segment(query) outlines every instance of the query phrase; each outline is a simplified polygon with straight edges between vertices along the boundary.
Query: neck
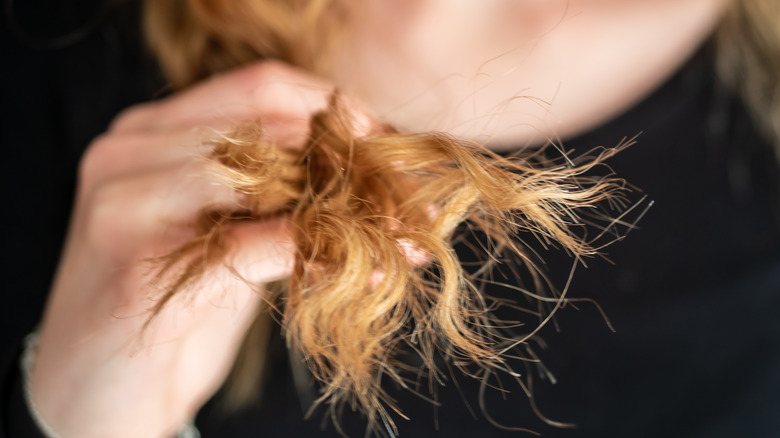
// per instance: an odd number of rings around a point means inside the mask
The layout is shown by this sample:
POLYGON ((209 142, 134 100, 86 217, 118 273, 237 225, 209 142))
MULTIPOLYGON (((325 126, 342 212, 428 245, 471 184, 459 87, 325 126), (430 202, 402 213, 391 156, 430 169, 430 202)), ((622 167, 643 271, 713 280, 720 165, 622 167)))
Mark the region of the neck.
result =
POLYGON ((497 149, 570 137, 591 129, 631 107, 673 74, 714 30, 728 0, 552 0, 544 2, 520 2, 497 0, 484 2, 431 0, 422 2, 365 1, 351 37, 337 50, 332 75, 338 85, 362 99, 383 119, 407 131, 439 130, 474 139, 497 149))

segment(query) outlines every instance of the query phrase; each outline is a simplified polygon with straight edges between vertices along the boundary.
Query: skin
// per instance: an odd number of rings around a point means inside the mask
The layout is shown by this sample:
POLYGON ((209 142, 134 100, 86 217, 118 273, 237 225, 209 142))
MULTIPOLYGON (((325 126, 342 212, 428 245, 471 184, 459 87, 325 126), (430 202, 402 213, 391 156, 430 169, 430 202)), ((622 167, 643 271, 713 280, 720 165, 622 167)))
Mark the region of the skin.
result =
POLYGON ((729 0, 516 0, 464 1, 432 0, 423 2, 401 2, 405 7, 382 1, 364 2, 354 34, 339 48, 331 73, 337 84, 370 106, 379 116, 404 129, 415 132, 441 130, 480 141, 496 149, 542 143, 549 139, 570 137, 588 131, 631 107, 662 83, 688 59, 712 30, 729 0))
MULTIPOLYGON (((226 270, 215 272, 189 300, 179 300, 166 307, 145 337, 138 337, 150 307, 149 267, 139 261, 164 254, 193 237, 189 224, 204 206, 237 207, 241 202, 234 193, 212 182, 198 156, 209 149, 201 145, 210 132, 197 126, 228 127, 236 121, 265 116, 277 122, 268 124, 269 133, 291 147, 300 147, 300 133, 312 113, 324 107, 333 87, 290 67, 267 62, 218 77, 170 99, 129 109, 117 118, 108 132, 93 142, 82 161, 77 199, 69 236, 42 324, 39 351, 31 381, 32 396, 45 420, 62 437, 170 437, 211 396, 225 378, 245 330, 252 321, 261 297, 258 292, 226 270)), ((231 232, 232 262, 247 280, 258 285, 288 275, 291 268, 291 247, 284 219, 235 227, 231 232)))
MULTIPOLYGON (((138 336, 150 306, 149 267, 141 261, 166 253, 192 237, 191 222, 204 206, 240 206, 237 195, 212 182, 199 156, 209 152, 203 141, 215 134, 202 126, 224 130, 242 120, 262 118, 281 144, 300 148, 310 114, 323 107, 336 84, 383 118, 409 130, 445 129, 460 135, 491 142, 492 147, 539 142, 546 138, 571 136, 590 128, 631 106, 658 85, 685 61, 711 30, 726 0, 570 0, 566 9, 564 2, 477 2, 432 0, 424 2, 360 2, 361 23, 335 53, 330 84, 287 66, 266 62, 216 77, 168 99, 131 108, 118 117, 107 132, 90 145, 81 165, 79 186, 70 232, 43 320, 36 364, 31 380, 31 395, 45 421, 62 437, 168 437, 189 420, 222 383, 261 299, 260 294, 227 270, 217 271, 187 298, 169 304, 143 338, 138 336), (506 99, 514 95, 529 95, 538 99, 506 99)), ((245 224, 231 230, 231 259, 240 274, 252 283, 261 284, 289 274, 292 250, 284 218, 270 222, 245 224)))

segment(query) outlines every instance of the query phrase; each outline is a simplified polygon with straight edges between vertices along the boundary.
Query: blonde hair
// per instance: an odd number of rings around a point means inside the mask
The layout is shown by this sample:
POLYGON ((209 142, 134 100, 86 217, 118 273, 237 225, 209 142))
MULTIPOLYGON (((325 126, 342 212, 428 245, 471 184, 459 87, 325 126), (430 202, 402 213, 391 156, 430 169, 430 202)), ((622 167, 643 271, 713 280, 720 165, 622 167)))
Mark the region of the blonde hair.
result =
MULTIPOLYGON (((204 211, 198 237, 162 259, 161 279, 173 273, 165 293, 157 300, 155 311, 159 311, 174 295, 194 285, 209 268, 221 263, 227 251, 224 234, 231 224, 246 220, 261 220, 283 213, 290 214, 296 251, 294 267, 285 292, 282 324, 293 346, 306 361, 315 377, 325 383, 320 401, 336 407, 344 401, 362 407, 372 424, 379 419, 391 424, 386 407, 397 409, 381 389, 379 376, 384 374, 405 385, 396 353, 407 346, 419 351, 426 371, 435 375, 434 358, 438 353, 464 366, 471 363, 489 369, 505 369, 506 334, 502 334, 509 324, 491 320, 489 298, 482 295, 473 278, 463 270, 451 245, 457 225, 465 221, 486 234, 491 258, 497 258, 504 249, 519 255, 530 266, 533 262, 517 242, 517 233, 531 232, 549 244, 555 242, 577 257, 596 254, 598 250, 574 234, 573 227, 582 226, 577 213, 602 201, 619 199, 624 182, 612 177, 590 179, 583 174, 616 151, 604 150, 581 166, 532 162, 533 157, 505 159, 479 146, 442 133, 402 134, 379 124, 372 132, 356 136, 351 115, 335 96, 331 108, 312 117, 310 139, 301 153, 282 148, 268 141, 259 122, 247 122, 214 144, 215 177, 247 197, 246 211, 204 211)), ((526 340, 521 338, 509 341, 519 346, 526 340)))
POLYGON ((718 51, 717 66, 719 74, 725 84, 739 93, 763 133, 775 146, 778 158, 780 158, 780 2, 773 0, 745 0, 733 2, 724 17, 715 38, 718 51))
POLYGON ((145 5, 145 27, 147 38, 168 79, 175 88, 180 89, 214 74, 264 59, 278 60, 318 74, 323 74, 326 69, 327 53, 348 20, 348 9, 343 7, 339 0, 295 0, 227 1, 167 0, 163 1, 147 1, 145 5))
MULTIPOLYGON (((487 260, 506 250, 519 255, 532 270, 533 264, 516 238, 518 233, 532 232, 545 242, 556 242, 577 258, 598 253, 596 247, 575 232, 582 224, 581 215, 604 201, 620 199, 625 186, 613 177, 586 179, 584 172, 599 164, 616 150, 602 151, 582 165, 552 163, 533 153, 510 159, 500 157, 477 145, 441 133, 403 134, 379 123, 368 133, 355 133, 350 112, 335 95, 330 107, 312 118, 308 144, 300 154, 274 145, 263 134, 262 122, 243 124, 214 145, 213 158, 219 179, 247 196, 247 209, 239 212, 206 211, 200 218, 199 237, 161 260, 160 278, 173 277, 154 309, 157 313, 171 297, 196 284, 209 267, 223 263, 227 248, 222 235, 231 223, 290 213, 297 250, 294 269, 285 289, 281 321, 293 348, 299 352, 323 386, 321 401, 335 409, 345 402, 364 410, 372 427, 380 420, 392 426, 387 408, 398 410, 380 387, 380 376, 386 375, 405 387, 404 364, 394 358, 400 349, 411 348, 419 352, 429 376, 437 375, 434 356, 439 353, 465 369, 471 363, 489 370, 506 369, 507 346, 521 345, 529 336, 507 339, 500 322, 491 320, 491 304, 457 260, 451 243, 457 225, 465 221, 487 233, 487 260)), ((180 89, 212 74, 263 59, 281 60, 319 74, 327 73, 326 52, 342 34, 350 17, 338 0, 147 0, 146 24, 149 41, 172 84, 180 89)), ((779 134, 777 106, 778 18, 775 0, 735 2, 740 18, 727 17, 719 34, 721 69, 730 83, 742 85, 744 76, 756 82, 738 87, 769 133, 779 134), (736 50, 745 44, 753 48, 748 52, 736 50)))

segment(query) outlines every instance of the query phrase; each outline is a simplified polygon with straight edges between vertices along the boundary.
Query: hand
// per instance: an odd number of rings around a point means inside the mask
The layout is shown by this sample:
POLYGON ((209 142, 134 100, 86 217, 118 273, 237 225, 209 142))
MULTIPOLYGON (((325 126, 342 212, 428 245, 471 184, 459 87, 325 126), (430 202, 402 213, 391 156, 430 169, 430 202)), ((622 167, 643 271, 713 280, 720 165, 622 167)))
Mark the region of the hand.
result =
MULTIPOLYGON (((202 157, 210 152, 206 142, 216 129, 228 129, 243 120, 262 119, 267 132, 282 146, 301 147, 311 114, 325 107, 333 87, 292 68, 276 63, 263 63, 220 76, 168 99, 131 108, 117 118, 109 131, 91 144, 81 164, 79 184, 70 232, 42 323, 37 358, 31 378, 31 396, 45 422, 61 437, 167 437, 174 434, 220 386, 231 366, 244 333, 255 316, 262 293, 226 269, 215 270, 190 294, 169 303, 141 338, 141 328, 147 320, 152 304, 154 266, 143 261, 164 255, 195 236, 192 225, 198 213, 206 207, 238 208, 241 200, 235 192, 217 184, 208 175, 202 157)), ((293 250, 284 218, 270 221, 235 225, 228 234, 231 259, 241 275, 257 285, 289 275, 293 250)))

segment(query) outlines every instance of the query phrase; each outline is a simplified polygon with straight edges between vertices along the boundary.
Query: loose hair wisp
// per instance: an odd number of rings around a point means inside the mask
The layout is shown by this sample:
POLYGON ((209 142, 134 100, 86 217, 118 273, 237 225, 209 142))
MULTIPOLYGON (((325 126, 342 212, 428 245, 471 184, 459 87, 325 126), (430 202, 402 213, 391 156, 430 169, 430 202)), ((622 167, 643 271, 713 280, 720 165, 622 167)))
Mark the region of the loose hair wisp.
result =
POLYGON ((299 152, 273 145, 264 135, 261 122, 249 122, 215 142, 212 158, 216 177, 245 197, 245 211, 203 211, 198 237, 162 259, 160 277, 173 279, 155 307, 159 312, 170 298, 192 286, 212 267, 226 261, 225 232, 232 223, 290 214, 296 251, 293 271, 283 298, 282 323, 291 343, 325 387, 319 400, 337 407, 345 401, 362 409, 372 425, 378 420, 392 424, 386 407, 397 408, 379 385, 383 374, 405 386, 404 364, 394 358, 400 350, 417 350, 427 372, 436 375, 435 356, 488 369, 503 369, 507 340, 520 344, 524 339, 507 339, 501 323, 491 318, 489 301, 461 266, 451 243, 457 226, 465 221, 486 234, 491 258, 506 250, 516 254, 533 267, 524 247, 518 244, 518 234, 532 233, 545 242, 557 244, 578 258, 597 252, 571 229, 582 224, 577 213, 605 200, 620 198, 625 185, 617 178, 590 179, 582 174, 615 152, 607 149, 583 166, 532 164, 533 157, 507 159, 476 145, 442 133, 402 134, 379 124, 370 133, 356 134, 353 117, 336 95, 329 109, 313 116, 308 144, 299 152))
MULTIPOLYGON (((537 272, 521 238, 534 236, 545 244, 560 246, 577 258, 597 254, 599 247, 587 238, 584 224, 595 217, 605 229, 615 224, 601 208, 621 199, 627 190, 622 180, 610 176, 590 177, 585 173, 621 148, 607 149, 579 161, 548 162, 537 150, 512 158, 501 157, 479 145, 441 133, 403 134, 381 123, 359 130, 355 116, 336 94, 329 108, 313 116, 306 146, 299 152, 275 145, 263 132, 263 120, 246 122, 213 143, 212 160, 215 178, 242 194, 245 208, 240 211, 205 210, 196 224, 198 237, 157 261, 163 292, 156 298, 154 316, 175 296, 191 288, 212 268, 229 262, 228 230, 232 224, 289 215, 296 252, 292 274, 280 296, 267 298, 270 307, 277 310, 291 348, 297 351, 323 386, 318 403, 329 404, 334 415, 345 403, 362 410, 377 433, 381 422, 395 435, 390 411, 401 412, 380 385, 384 375, 406 388, 409 371, 439 376, 435 358, 439 355, 461 369, 508 370, 508 350, 521 345, 535 332, 532 328, 523 335, 509 335, 508 324, 491 316, 496 304, 481 291, 475 276, 464 271, 453 247, 457 227, 462 223, 484 234, 485 262, 498 262, 501 253, 514 253, 530 272, 537 272), (422 370, 414 370, 398 356, 403 351, 416 351, 422 360, 422 370)), ((347 18, 338 0, 147 1, 147 30, 150 41, 174 87, 185 87, 206 76, 261 59, 277 59, 326 76, 327 66, 319 62, 347 18)))

